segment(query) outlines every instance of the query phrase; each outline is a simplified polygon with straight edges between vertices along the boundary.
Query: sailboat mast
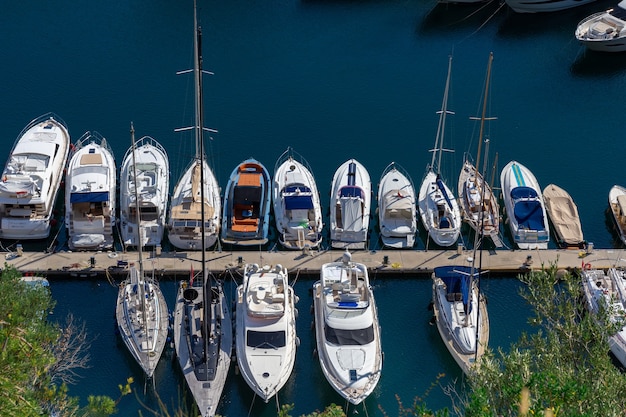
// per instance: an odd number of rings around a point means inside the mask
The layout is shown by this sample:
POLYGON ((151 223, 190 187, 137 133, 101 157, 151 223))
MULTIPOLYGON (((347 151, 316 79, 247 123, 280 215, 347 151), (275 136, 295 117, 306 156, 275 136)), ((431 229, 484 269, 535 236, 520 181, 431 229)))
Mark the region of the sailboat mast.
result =
POLYGON ((439 170, 441 165, 441 157, 443 150, 443 142, 445 130, 445 121, 447 113, 448 113, 447 108, 451 70, 452 56, 449 56, 449 62, 448 71, 442 104, 442 108, 440 112, 440 117, 436 136, 436 140, 430 167, 435 173, 439 174, 439 170), (437 167, 435 170, 435 160, 437 158, 437 167))
POLYGON ((489 56, 484 96, 483 99, 483 106, 480 126, 478 146, 476 166, 476 172, 479 172, 480 168, 480 163, 482 143, 484 131, 484 126, 486 118, 487 99, 489 91, 491 69, 493 58, 493 52, 491 52, 489 56))

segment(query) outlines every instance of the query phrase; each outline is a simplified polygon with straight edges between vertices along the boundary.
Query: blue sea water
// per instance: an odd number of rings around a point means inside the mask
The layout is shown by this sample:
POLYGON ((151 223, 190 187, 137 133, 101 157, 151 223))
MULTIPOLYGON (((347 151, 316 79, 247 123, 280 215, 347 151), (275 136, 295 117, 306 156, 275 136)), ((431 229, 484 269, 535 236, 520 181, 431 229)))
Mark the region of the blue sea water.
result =
MULTIPOLYGON (((252 155, 273 170, 275 160, 289 145, 305 157, 312 167, 326 208, 333 171, 345 160, 355 157, 368 168, 375 190, 382 171, 392 160, 401 164, 419 185, 431 156, 446 76, 448 56, 453 55, 452 86, 448 108, 457 114, 449 118, 445 146, 457 151, 444 157, 442 173, 454 190, 464 152, 476 148, 477 124, 468 118, 479 115, 488 55, 494 53, 488 115, 498 118, 489 124, 490 156, 498 155, 498 169, 514 158, 534 172, 542 188, 552 182, 566 189, 578 204, 585 238, 599 248, 622 247, 607 214, 608 191, 613 184, 626 184, 622 167, 626 144, 619 100, 625 87, 626 56, 586 52, 572 36, 578 20, 613 4, 604 0, 566 11, 542 15, 520 15, 498 5, 439 5, 433 0, 232 0, 225 2, 201 0, 198 13, 203 30, 204 68, 216 74, 204 79, 205 125, 219 130, 208 143, 212 165, 223 189, 233 166, 252 155)), ((97 130, 109 140, 119 163, 130 142, 129 127, 132 120, 138 137, 149 135, 160 141, 169 152, 172 184, 176 181, 194 152, 191 137, 173 130, 193 123, 193 78, 175 73, 193 65, 193 10, 191 0, 102 2, 87 0, 81 2, 36 0, 6 3, 0 16, 2 98, 0 102, 0 161, 7 156, 17 134, 32 119, 51 110, 65 119, 75 140, 88 130, 97 130)), ((451 405, 439 386, 462 378, 429 321, 430 284, 428 280, 374 278, 383 331, 384 371, 378 388, 366 403, 369 414, 395 413, 397 393, 406 405, 428 392, 427 401, 434 409, 451 405)), ((139 398, 144 400, 141 372, 114 333, 115 288, 105 281, 68 281, 53 282, 52 290, 58 304, 54 316, 61 320, 69 312, 84 320, 95 339, 91 350, 92 366, 71 390, 73 395, 105 394, 117 397, 117 385, 134 375, 139 398)), ((326 383, 313 355, 309 289, 313 282, 300 279, 295 290, 300 295, 298 333, 302 341, 293 377, 279 398, 281 403, 296 403, 295 416, 342 401, 326 383)), ((528 309, 517 294, 517 279, 491 277, 482 283, 489 300, 492 347, 507 347, 525 328, 528 309)), ((252 403, 252 395, 240 376, 232 374, 224 392, 222 415, 275 415, 275 404, 252 403)), ((175 363, 166 355, 157 370, 156 383, 160 397, 172 408, 185 394, 184 382, 175 363)), ((124 397, 119 406, 121 415, 137 415, 138 399, 124 397)), ((168 301, 173 302, 176 282, 162 282, 168 301)), ((423 232, 415 250, 427 247, 423 232)), ((379 249, 374 228, 370 249, 379 249)), ((144 399, 152 406, 155 401, 149 390, 144 399)))

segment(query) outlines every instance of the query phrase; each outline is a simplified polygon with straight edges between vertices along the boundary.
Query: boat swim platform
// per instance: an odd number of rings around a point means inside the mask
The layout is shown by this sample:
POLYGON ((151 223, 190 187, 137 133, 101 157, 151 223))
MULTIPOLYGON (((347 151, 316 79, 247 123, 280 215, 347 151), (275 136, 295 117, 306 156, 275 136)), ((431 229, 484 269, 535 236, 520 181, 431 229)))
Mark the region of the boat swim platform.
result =
MULTIPOLYGON (((13 266, 25 275, 36 275, 48 278, 106 278, 122 279, 126 277, 129 265, 138 262, 138 252, 76 252, 64 251, 55 253, 37 252, 5 252, 5 263, 13 266)), ((590 253, 569 249, 549 249, 545 250, 483 250, 482 255, 482 270, 489 270, 489 275, 515 277, 526 272, 556 265, 558 270, 571 272, 581 268, 607 269, 622 264, 626 267, 626 249, 594 249, 590 253)), ((429 278, 435 267, 449 265, 471 265, 472 257, 477 256, 475 265, 479 264, 480 252, 458 248, 454 250, 385 250, 375 251, 359 250, 352 252, 352 261, 366 264, 372 278, 429 278)), ((319 278, 319 271, 324 263, 340 261, 344 252, 340 250, 286 251, 206 251, 207 268, 216 276, 221 277, 230 272, 233 276, 241 277, 245 263, 256 263, 262 266, 280 264, 287 268, 291 279, 297 277, 315 279, 319 278)), ((191 271, 202 271, 202 253, 197 251, 152 253, 145 251, 143 261, 145 271, 155 270, 156 277, 167 279, 188 279, 191 271)))

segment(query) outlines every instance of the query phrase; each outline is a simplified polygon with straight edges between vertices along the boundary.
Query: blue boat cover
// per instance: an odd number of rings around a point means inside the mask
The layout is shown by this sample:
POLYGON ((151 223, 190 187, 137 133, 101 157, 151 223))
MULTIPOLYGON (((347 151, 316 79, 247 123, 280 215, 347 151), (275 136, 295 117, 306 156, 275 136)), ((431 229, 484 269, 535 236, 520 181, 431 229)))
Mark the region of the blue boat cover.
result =
POLYGON ((354 186, 345 186, 340 189, 340 196, 343 197, 359 197, 363 198, 363 191, 360 187, 354 186))
POLYGON ((438 187, 442 193, 450 209, 453 207, 450 199, 447 193, 444 185, 442 181, 438 175, 436 182, 438 187))
MULTIPOLYGON (((434 272, 435 276, 440 278, 446 285, 446 294, 457 293, 461 293, 463 303, 467 305, 469 302, 469 294, 471 290, 472 275, 471 277, 472 267, 466 266, 442 266, 440 267, 435 267, 434 272)), ((473 268, 474 276, 479 276, 480 272, 479 268, 473 268)))
POLYGON ((76 193, 72 193, 70 198, 70 202, 73 203, 90 202, 88 203, 95 202, 102 202, 109 201, 109 192, 98 192, 76 193))
POLYGON ((312 197, 311 195, 296 195, 292 196, 285 196, 285 206, 287 210, 311 209, 314 207, 312 197))
POLYGON ((536 200, 532 200, 528 201, 519 201, 515 203, 514 210, 514 214, 520 228, 531 230, 544 230, 545 228, 543 212, 540 201, 536 200))
POLYGON ((515 199, 526 198, 537 198, 538 196, 536 190, 530 187, 522 186, 518 187, 516 187, 511 190, 510 194, 512 199, 517 200, 515 199))

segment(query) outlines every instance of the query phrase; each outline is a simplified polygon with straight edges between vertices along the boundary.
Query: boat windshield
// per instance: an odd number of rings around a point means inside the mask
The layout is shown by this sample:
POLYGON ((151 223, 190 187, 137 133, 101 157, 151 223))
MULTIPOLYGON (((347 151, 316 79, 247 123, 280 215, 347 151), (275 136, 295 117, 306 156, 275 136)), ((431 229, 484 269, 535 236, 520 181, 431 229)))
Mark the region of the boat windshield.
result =
POLYGON ((265 332, 248 330, 247 333, 247 346, 254 348, 271 348, 275 349, 285 347, 286 343, 286 332, 284 331, 265 332))
POLYGON ((349 330, 345 329, 337 329, 329 326, 325 326, 325 333, 327 341, 332 344, 339 345, 365 345, 374 341, 374 329, 372 325, 363 329, 353 329, 349 330))

